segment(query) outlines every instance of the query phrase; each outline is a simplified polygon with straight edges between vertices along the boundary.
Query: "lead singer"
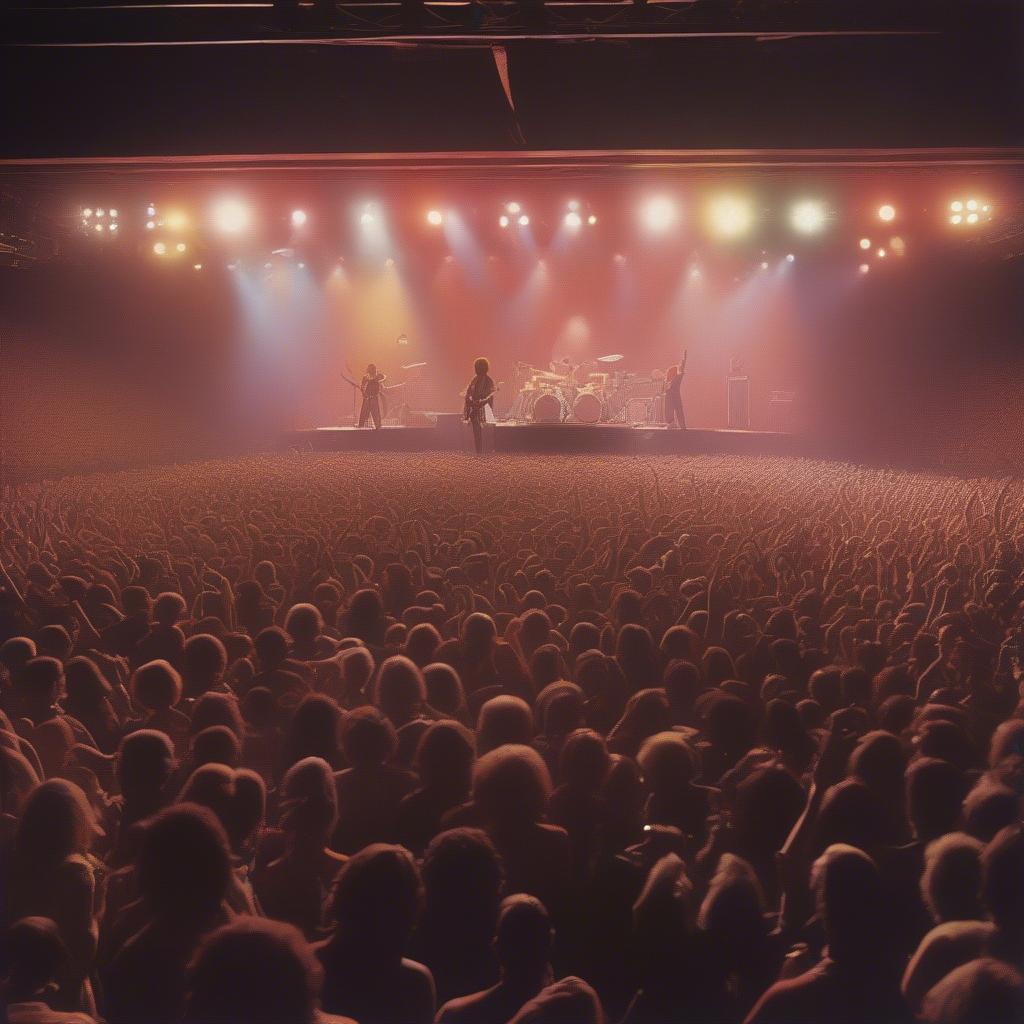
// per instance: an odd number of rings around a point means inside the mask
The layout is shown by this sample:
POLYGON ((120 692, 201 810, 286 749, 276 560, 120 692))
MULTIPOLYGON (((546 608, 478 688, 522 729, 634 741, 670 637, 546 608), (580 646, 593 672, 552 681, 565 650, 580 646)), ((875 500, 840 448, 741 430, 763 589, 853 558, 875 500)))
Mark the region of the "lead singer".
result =
POLYGON ((497 389, 489 374, 489 363, 487 358, 477 358, 474 364, 475 375, 467 387, 465 395, 464 420, 471 423, 473 431, 475 449, 477 454, 481 454, 483 450, 483 425, 486 420, 486 406, 493 406, 493 398, 497 389))

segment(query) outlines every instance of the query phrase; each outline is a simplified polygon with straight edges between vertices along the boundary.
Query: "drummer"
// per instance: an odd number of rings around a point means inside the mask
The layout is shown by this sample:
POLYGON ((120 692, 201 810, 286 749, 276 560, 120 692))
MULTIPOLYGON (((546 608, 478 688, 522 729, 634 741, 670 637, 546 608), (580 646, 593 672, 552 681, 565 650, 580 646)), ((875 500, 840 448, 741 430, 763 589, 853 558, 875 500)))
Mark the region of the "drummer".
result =
POLYGON ((568 357, 563 357, 561 360, 553 361, 549 364, 551 372, 556 374, 565 378, 566 382, 571 385, 575 383, 574 376, 577 366, 570 361, 568 357))

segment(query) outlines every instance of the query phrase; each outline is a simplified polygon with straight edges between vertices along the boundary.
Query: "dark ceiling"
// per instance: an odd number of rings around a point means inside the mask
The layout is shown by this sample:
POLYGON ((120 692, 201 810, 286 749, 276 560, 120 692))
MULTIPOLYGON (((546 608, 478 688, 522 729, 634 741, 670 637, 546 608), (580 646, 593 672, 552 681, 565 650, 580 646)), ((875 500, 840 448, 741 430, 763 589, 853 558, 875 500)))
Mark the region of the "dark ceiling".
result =
POLYGON ((294 32, 269 32, 261 43, 240 31, 236 42, 203 40, 195 11, 185 16, 174 46, 165 37, 176 12, 164 9, 158 30, 99 31, 87 12, 49 13, 37 22, 31 12, 6 12, 6 38, 29 42, 0 47, 0 92, 6 99, 0 134, 0 159, 167 155, 526 150, 926 147, 1011 147, 1023 144, 1020 14, 1008 4, 979 7, 964 4, 962 17, 903 19, 910 26, 850 32, 848 10, 843 29, 753 34, 734 16, 726 31, 688 33, 675 27, 632 35, 602 30, 543 38, 468 32, 442 39, 416 33, 366 39, 351 32, 300 40, 294 32), (511 106, 498 74, 493 46, 507 53, 511 106))

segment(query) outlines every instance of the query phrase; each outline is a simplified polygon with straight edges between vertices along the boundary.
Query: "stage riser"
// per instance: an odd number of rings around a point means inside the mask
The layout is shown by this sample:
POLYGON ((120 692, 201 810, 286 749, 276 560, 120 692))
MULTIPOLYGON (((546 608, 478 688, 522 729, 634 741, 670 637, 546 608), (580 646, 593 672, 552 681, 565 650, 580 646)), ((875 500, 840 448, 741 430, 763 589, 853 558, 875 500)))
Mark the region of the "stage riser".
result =
MULTIPOLYGON (((487 449, 502 453, 567 454, 581 453, 654 455, 699 454, 740 454, 781 456, 806 454, 807 443, 795 435, 765 432, 692 429, 686 431, 555 424, 551 425, 501 425, 485 428, 487 449)), ((376 431, 347 428, 326 428, 292 432, 284 438, 285 447, 314 451, 384 451, 395 452, 472 451, 472 435, 467 425, 453 431, 450 424, 443 427, 393 427, 376 431)))

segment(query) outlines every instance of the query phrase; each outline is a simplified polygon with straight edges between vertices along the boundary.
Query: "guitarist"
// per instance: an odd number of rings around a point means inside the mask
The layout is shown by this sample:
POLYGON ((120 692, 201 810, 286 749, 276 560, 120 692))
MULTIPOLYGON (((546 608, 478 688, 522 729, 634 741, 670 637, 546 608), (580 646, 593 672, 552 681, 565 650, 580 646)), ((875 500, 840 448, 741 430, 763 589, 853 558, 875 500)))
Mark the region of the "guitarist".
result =
POLYGON ((685 370, 687 354, 684 350, 682 359, 678 366, 674 365, 667 368, 664 390, 664 413, 666 422, 669 427, 678 427, 685 430, 686 426, 681 395, 681 385, 685 370))
POLYGON ((386 375, 378 372, 375 364, 370 363, 359 385, 362 396, 358 427, 362 428, 366 426, 368 420, 372 420, 374 429, 381 429, 381 399, 383 383, 386 379, 386 375))
POLYGON ((489 363, 487 358, 477 358, 474 364, 475 376, 470 382, 465 392, 464 420, 472 424, 476 454, 481 454, 483 450, 483 435, 482 428, 486 415, 485 410, 488 405, 493 406, 493 399, 497 389, 489 373, 489 363))

